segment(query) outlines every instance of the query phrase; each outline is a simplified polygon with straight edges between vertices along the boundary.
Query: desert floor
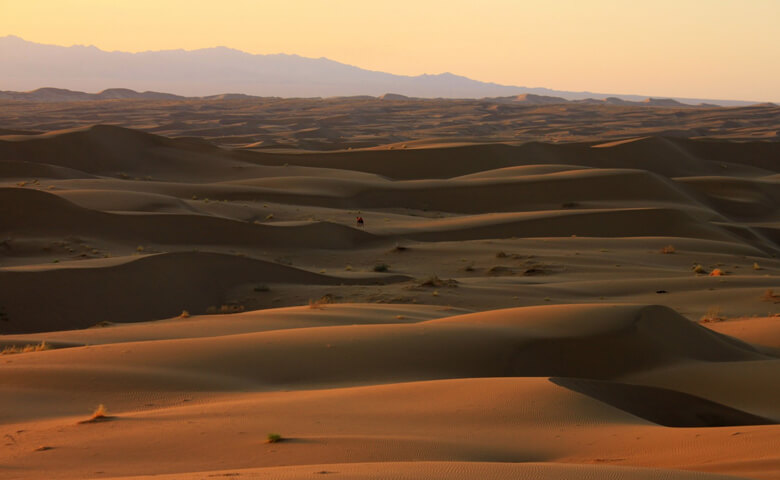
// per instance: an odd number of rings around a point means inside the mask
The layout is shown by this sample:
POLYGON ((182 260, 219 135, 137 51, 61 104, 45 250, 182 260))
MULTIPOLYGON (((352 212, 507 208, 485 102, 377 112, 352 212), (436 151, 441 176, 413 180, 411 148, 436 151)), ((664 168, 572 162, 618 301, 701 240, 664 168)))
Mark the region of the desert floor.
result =
MULTIPOLYGON (((780 478, 780 143, 776 141, 777 107, 764 106, 770 119, 737 109, 696 110, 697 115, 719 115, 723 133, 698 139, 639 132, 627 110, 593 111, 601 139, 563 143, 479 141, 482 117, 459 117, 475 131, 424 138, 387 134, 403 121, 374 114, 372 128, 386 133, 368 138, 336 114, 330 121, 341 128, 324 147, 283 122, 261 128, 280 132, 273 142, 198 131, 192 125, 226 122, 227 106, 211 109, 182 102, 179 129, 162 127, 177 108, 165 101, 151 108, 132 103, 16 104, 3 111, 0 141, 0 350, 0 479, 400 478, 407 479, 657 479, 780 478), (282 442, 268 443, 270 433, 280 434, 282 442), (108 412, 92 418, 101 403, 108 412)), ((425 109, 413 121, 422 125, 434 115, 425 109)), ((646 107, 644 115, 674 115, 646 107)), ((323 128, 301 120, 296 129, 323 128)))

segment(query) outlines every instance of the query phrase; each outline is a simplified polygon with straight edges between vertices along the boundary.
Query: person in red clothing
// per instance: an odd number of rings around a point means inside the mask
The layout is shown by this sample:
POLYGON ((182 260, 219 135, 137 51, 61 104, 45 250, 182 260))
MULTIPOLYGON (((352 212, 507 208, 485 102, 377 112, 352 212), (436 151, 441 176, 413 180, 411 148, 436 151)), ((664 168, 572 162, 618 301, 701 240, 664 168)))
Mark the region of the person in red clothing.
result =
POLYGON ((362 217, 360 216, 358 216, 357 219, 357 226, 359 227, 363 227, 364 225, 364 221, 362 217))

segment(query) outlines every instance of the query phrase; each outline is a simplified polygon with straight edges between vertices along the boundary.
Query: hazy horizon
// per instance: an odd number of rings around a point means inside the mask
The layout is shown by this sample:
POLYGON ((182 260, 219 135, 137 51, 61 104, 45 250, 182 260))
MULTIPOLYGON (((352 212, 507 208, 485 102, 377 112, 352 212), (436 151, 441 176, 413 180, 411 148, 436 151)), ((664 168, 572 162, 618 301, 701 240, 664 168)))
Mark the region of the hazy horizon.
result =
POLYGON ((393 2, 360 2, 349 0, 328 3, 304 0, 291 4, 279 1, 253 2, 242 0, 194 3, 172 0, 163 3, 146 0, 106 2, 82 0, 67 3, 43 0, 32 3, 0 1, 0 36, 15 35, 32 42, 64 46, 93 45, 102 50, 131 52, 226 47, 253 54, 285 54, 311 58, 325 58, 364 69, 408 76, 449 72, 483 82, 560 90, 676 97, 780 102, 780 50, 780 31, 773 26, 780 13, 780 2, 757 0, 746 2, 723 0, 708 2, 705 8, 695 0, 659 1, 650 5, 626 4, 612 0, 536 2, 495 0, 478 5, 463 1, 393 2))
POLYGON ((423 98, 485 98, 521 95, 542 95, 571 100, 617 98, 633 101, 656 99, 672 99, 690 104, 709 103, 735 106, 768 101, 758 100, 670 97, 648 93, 569 91, 549 89, 543 86, 509 85, 479 81, 449 72, 411 76, 364 69, 323 57, 314 58, 293 54, 254 54, 224 45, 189 50, 183 49, 150 50, 139 52, 107 51, 93 45, 78 45, 64 46, 31 42, 17 35, 0 36, 0 61, 11 65, 10 73, 0 80, 0 90, 30 92, 50 88, 95 94, 108 90, 130 89, 139 92, 155 92, 193 97, 201 97, 232 93, 260 96, 301 97, 378 96, 391 93, 423 98), (159 61, 164 61, 167 67, 161 76, 159 61), (202 74, 212 79, 203 84, 202 74), (235 82, 237 73, 245 82, 235 82), (268 84, 268 75, 275 80, 268 84))

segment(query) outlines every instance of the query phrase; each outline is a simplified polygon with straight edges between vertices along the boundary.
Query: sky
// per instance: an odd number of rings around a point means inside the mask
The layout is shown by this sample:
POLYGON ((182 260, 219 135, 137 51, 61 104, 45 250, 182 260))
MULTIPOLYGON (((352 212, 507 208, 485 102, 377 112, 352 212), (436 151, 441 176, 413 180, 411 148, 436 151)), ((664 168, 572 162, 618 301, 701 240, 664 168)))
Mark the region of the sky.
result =
POLYGON ((698 98, 780 101, 780 0, 392 0, 0 0, 0 36, 16 35, 29 41, 59 45, 93 45, 105 50, 137 51, 226 46, 257 54, 287 53, 316 58, 324 57, 363 68, 405 75, 432 74, 450 72, 478 80, 518 86, 545 87, 560 90, 698 98))

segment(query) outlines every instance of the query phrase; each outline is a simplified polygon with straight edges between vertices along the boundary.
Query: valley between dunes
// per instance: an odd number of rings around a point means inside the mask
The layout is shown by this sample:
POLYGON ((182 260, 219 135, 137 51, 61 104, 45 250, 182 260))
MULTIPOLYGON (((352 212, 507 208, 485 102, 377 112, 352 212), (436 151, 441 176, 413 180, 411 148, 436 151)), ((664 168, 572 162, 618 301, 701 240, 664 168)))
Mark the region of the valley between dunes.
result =
POLYGON ((411 142, 403 148, 361 148, 326 151, 233 148, 200 138, 164 136, 118 126, 95 125, 30 134, 3 123, 8 135, 0 135, 0 350, 0 479, 400 478, 405 479, 780 479, 780 142, 645 136, 566 143, 411 142), (89 420, 100 403, 108 413, 89 420), (273 432, 283 441, 269 444, 273 432))

